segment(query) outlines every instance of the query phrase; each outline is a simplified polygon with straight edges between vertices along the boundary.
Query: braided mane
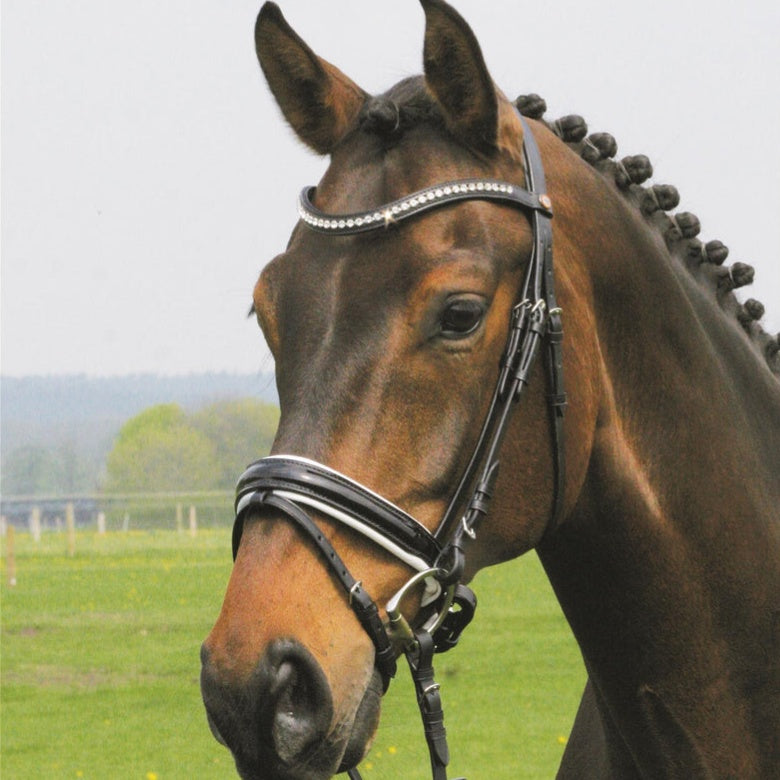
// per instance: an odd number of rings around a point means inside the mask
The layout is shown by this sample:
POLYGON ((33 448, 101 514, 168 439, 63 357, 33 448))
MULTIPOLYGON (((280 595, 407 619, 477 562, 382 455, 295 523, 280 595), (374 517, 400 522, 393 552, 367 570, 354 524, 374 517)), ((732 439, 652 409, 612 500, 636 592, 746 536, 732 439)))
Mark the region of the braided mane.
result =
POLYGON ((647 221, 662 233, 669 252, 704 286, 712 289, 721 308, 736 319, 745 331, 756 349, 763 355, 771 371, 780 377, 780 334, 773 336, 765 332, 759 321, 765 313, 765 305, 752 298, 740 303, 733 291, 754 282, 753 266, 738 262, 728 267, 723 265, 730 251, 720 240, 711 240, 705 243, 698 238, 701 228, 699 219, 690 212, 669 213, 679 205, 680 195, 673 185, 641 186, 653 175, 653 167, 645 155, 628 156, 616 161, 617 143, 609 133, 588 134, 587 124, 581 116, 569 115, 553 121, 545 121, 546 102, 536 94, 518 96, 514 104, 524 116, 541 120, 576 153, 606 177, 614 179, 617 186, 642 213, 647 221))
MULTIPOLYGON (((669 252, 705 289, 711 290, 722 310, 736 319, 748 336, 754 348, 763 356, 772 372, 780 378, 780 334, 773 335, 766 332, 760 323, 765 311, 764 305, 753 298, 740 302, 734 293, 735 289, 751 284, 754 278, 754 267, 741 262, 724 265, 730 251, 720 240, 703 241, 698 238, 701 228, 699 219, 690 212, 673 212, 681 202, 678 191, 673 185, 657 184, 643 186, 653 175, 652 165, 645 155, 636 155, 615 159, 618 147, 613 135, 603 132, 589 134, 585 120, 580 115, 567 115, 551 122, 543 117, 547 108, 545 101, 536 94, 520 95, 514 103, 522 115, 541 121, 576 153, 605 177, 614 181, 620 191, 643 215, 646 222, 661 232, 669 252)), ((409 127, 423 123, 444 129, 444 120, 418 76, 400 82, 384 95, 367 100, 360 117, 360 129, 376 135, 388 146, 393 146, 409 127)))

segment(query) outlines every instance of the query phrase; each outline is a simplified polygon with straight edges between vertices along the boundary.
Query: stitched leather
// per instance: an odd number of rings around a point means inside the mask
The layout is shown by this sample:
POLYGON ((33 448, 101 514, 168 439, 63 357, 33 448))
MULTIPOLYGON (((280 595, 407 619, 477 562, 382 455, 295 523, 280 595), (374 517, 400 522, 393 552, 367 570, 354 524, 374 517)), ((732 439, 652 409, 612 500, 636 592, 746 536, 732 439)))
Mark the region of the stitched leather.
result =
MULTIPOLYGON (((298 494, 309 495, 341 511, 360 519, 364 523, 390 539, 405 551, 423 558, 431 567, 442 547, 419 522, 385 499, 335 471, 311 461, 275 456, 259 460, 249 466, 239 480, 236 490, 236 505, 237 509, 245 496, 256 491, 287 489, 298 494)), ((234 538, 234 555, 240 538, 234 538)))

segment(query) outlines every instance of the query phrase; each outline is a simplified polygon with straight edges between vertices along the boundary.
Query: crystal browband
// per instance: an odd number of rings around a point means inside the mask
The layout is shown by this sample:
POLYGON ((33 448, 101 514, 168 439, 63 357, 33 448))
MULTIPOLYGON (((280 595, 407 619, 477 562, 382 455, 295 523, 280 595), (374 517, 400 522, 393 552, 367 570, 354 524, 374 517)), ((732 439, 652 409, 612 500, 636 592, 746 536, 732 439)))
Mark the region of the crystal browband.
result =
POLYGON ((321 211, 314 206, 312 200, 316 191, 315 187, 305 187, 299 197, 299 216, 311 228, 320 232, 341 235, 355 234, 389 226, 425 211, 454 202, 465 200, 483 199, 508 202, 543 212, 548 216, 552 216, 551 202, 547 195, 534 193, 503 181, 488 179, 468 179, 443 183, 416 192, 408 196, 368 211, 349 214, 329 214, 321 211))

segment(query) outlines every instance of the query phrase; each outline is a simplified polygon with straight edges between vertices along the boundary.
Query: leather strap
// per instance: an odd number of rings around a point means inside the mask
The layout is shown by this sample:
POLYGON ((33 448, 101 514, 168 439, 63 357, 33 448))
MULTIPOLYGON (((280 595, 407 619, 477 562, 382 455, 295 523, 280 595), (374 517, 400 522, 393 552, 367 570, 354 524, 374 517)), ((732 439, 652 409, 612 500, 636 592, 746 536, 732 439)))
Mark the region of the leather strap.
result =
MULTIPOLYGON (((554 473, 553 501, 550 519, 545 530, 545 537, 553 532, 559 524, 563 510, 565 487, 565 465, 564 414, 567 403, 564 380, 562 347, 563 335, 561 312, 556 300, 553 260, 553 242, 552 227, 549 215, 535 210, 532 216, 535 240, 535 251, 539 276, 535 299, 544 298, 548 312, 547 329, 547 341, 548 345, 547 366, 553 447, 554 473)), ((543 164, 536 140, 525 118, 518 112, 524 133, 523 149, 528 190, 546 192, 546 182, 543 164)))
POLYGON ((392 225, 436 208, 460 201, 480 199, 506 202, 521 208, 552 214, 550 203, 543 193, 531 192, 507 182, 491 179, 465 179, 450 181, 427 188, 372 210, 347 214, 331 214, 319 210, 313 203, 316 192, 316 187, 304 187, 299 198, 299 216, 313 230, 333 235, 352 235, 392 225))
POLYGON ((457 584, 453 600, 453 607, 449 610, 440 627, 432 633, 435 646, 435 652, 442 653, 452 649, 457 645, 463 631, 473 618, 477 604, 477 597, 470 588, 462 584, 457 584))
POLYGON ((446 739, 446 730, 444 726, 444 716, 440 693, 440 686, 435 681, 433 662, 435 650, 433 637, 426 631, 416 632, 414 646, 407 650, 406 655, 414 684, 425 736, 429 751, 433 780, 446 780, 446 768, 449 762, 449 751, 446 739))
MULTIPOLYGON (((354 578, 334 548, 319 528, 303 510, 292 502, 271 492, 255 492, 238 513, 234 530, 235 541, 235 528, 242 527, 245 516, 252 510, 256 511, 264 507, 272 507, 283 513, 287 519, 295 524, 299 531, 303 532, 313 544, 330 571, 346 592, 350 606, 364 629, 371 639, 375 647, 376 664, 383 681, 383 691, 387 690, 390 680, 395 674, 397 668, 394 651, 375 603, 363 588, 361 583, 354 578)), ((234 540, 234 559, 238 548, 234 540)))
MULTIPOLYGON (((312 499, 348 516, 375 533, 372 537, 389 539, 398 550, 395 554, 415 569, 430 568, 440 553, 441 546, 423 525, 391 502, 344 475, 319 463, 294 456, 271 456, 252 463, 240 478, 236 490, 236 511, 240 511, 245 497, 257 491, 293 492, 298 500, 312 499), (424 565, 417 565, 413 558, 422 559, 424 565)), ((234 555, 240 540, 241 527, 238 523, 234 528, 234 555)), ((355 528, 366 535, 371 535, 360 528, 355 528)))
MULTIPOLYGON (((545 531, 545 536, 557 526, 562 509, 565 480, 565 468, 563 444, 563 415, 566 399, 563 383, 561 312, 557 305, 554 289, 551 213, 549 209, 534 209, 531 214, 534 242, 521 293, 521 303, 513 309, 505 350, 501 358, 499 379, 474 452, 435 534, 436 538, 447 546, 437 565, 451 569, 451 578, 457 578, 464 564, 464 535, 473 536, 480 521, 487 511, 492 485, 497 477, 499 450, 515 403, 528 382, 541 340, 547 335, 548 349, 548 376, 552 425, 554 482, 552 507, 545 531), (465 498, 470 488, 474 491, 460 526, 457 525, 465 498), (481 477, 477 480, 477 471, 482 465, 481 477)), ((546 186, 543 165, 534 136, 525 118, 518 113, 524 132, 524 152, 527 189, 533 193, 544 193, 546 186)))

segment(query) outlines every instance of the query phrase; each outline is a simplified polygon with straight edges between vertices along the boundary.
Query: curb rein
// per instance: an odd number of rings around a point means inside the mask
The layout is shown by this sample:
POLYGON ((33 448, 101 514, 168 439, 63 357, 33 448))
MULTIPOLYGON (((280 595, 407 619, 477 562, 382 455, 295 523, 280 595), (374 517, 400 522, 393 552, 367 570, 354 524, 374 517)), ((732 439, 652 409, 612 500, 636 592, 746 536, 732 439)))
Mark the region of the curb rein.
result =
MULTIPOLYGON (((555 300, 552 258, 551 201, 546 194, 544 171, 537 144, 525 119, 518 112, 524 133, 523 149, 527 189, 490 178, 453 181, 431 187, 371 211, 347 215, 328 215, 313 207, 314 187, 303 189, 298 210, 303 222, 315 231, 340 237, 382 228, 440 206, 468 199, 495 200, 531 212, 533 247, 519 302, 512 310, 506 345, 501 360, 498 380, 475 450, 441 521, 433 534, 395 504, 325 465, 295 456, 269 456, 250 465, 237 483, 233 548, 235 560, 247 514, 267 506, 276 509, 314 544, 328 568, 347 593, 348 603, 375 646, 375 665, 382 679, 384 693, 396 671, 396 646, 401 645, 411 671, 430 756, 433 780, 445 780, 449 755, 438 683, 434 680, 433 655, 453 648, 475 613, 476 595, 461 582, 465 564, 465 548, 487 514, 499 468, 499 453, 511 413, 528 381, 541 341, 547 335, 547 364, 554 457, 554 490, 551 517, 544 535, 553 532, 561 516, 564 490, 563 413, 567 401, 563 383, 561 311, 555 300), (306 510, 313 509, 359 532, 417 571, 387 604, 388 626, 384 625, 376 604, 344 565, 343 561, 306 510), (426 587, 420 606, 432 608, 432 614, 422 626, 412 628, 399 610, 403 597, 422 584, 426 587)), ((357 768, 346 768, 350 780, 361 780, 357 768)))

